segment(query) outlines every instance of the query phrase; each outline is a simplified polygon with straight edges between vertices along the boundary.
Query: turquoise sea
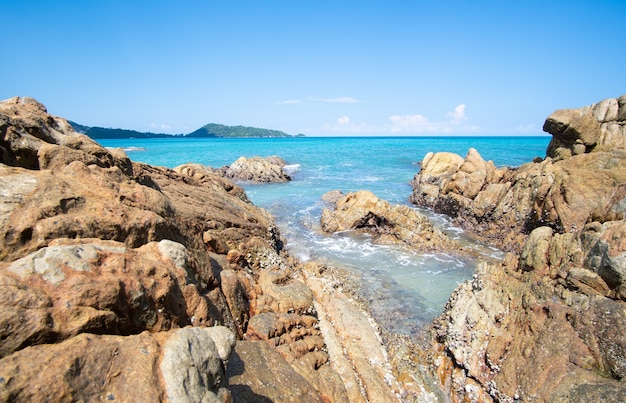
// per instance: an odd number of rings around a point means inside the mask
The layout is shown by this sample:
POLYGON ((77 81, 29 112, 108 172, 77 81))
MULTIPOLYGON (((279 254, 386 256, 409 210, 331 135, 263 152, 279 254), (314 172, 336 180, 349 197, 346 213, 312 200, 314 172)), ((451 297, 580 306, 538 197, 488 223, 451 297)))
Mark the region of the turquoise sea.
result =
MULTIPOLYGON (((449 151, 465 156, 469 148, 474 148, 487 160, 491 160, 498 166, 518 166, 544 155, 551 136, 529 137, 317 137, 250 139, 142 139, 98 140, 105 147, 123 147, 132 160, 170 168, 190 162, 216 167, 227 165, 241 157, 278 155, 289 163, 286 168, 294 180, 286 184, 242 185, 255 205, 262 207, 274 215, 290 252, 302 260, 320 258, 350 271, 362 285, 362 297, 370 302, 374 316, 384 328, 400 333, 409 334, 438 315, 457 284, 471 277, 477 262, 463 260, 443 254, 419 254, 391 247, 372 244, 368 237, 347 233, 324 235, 319 232, 319 220, 324 204, 320 197, 329 190, 338 189, 344 192, 366 189, 389 202, 406 204, 411 190, 409 183, 419 169, 419 163, 428 152, 449 151)), ((420 209, 451 236, 469 244, 486 256, 499 257, 502 252, 475 243, 445 218, 420 209)))

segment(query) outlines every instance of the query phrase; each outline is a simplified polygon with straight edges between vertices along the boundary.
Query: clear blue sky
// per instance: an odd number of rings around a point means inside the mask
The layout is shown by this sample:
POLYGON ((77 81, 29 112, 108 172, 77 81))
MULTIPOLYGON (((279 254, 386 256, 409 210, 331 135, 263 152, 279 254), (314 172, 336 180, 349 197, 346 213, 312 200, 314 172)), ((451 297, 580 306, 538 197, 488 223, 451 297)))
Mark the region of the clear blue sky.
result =
POLYGON ((626 23, 626 1, 366 1, 198 1, 60 0, 54 1, 0 0, 2 51, 0 66, 0 100, 18 95, 36 97, 53 113, 86 125, 185 134, 209 122, 260 127, 310 135, 513 135, 540 134, 544 119, 556 109, 578 107, 626 94, 626 47, 624 43, 626 23))

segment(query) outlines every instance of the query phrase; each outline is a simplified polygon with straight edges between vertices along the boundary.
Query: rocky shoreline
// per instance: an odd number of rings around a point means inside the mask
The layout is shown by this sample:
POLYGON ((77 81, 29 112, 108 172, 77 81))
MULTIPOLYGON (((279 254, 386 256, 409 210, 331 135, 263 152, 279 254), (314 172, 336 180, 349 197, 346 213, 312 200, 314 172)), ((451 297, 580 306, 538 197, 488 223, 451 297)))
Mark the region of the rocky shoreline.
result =
MULTIPOLYGON (((2 185, 0 263, 0 401, 276 401, 351 402, 384 401, 625 401, 626 363, 626 96, 579 109, 554 112, 543 127, 554 135, 545 159, 515 169, 497 168, 472 149, 465 158, 444 152, 427 154, 413 182, 412 202, 448 215, 485 242, 509 251, 504 261, 480 263, 472 281, 458 286, 440 317, 419 335, 403 337, 386 332, 374 322, 351 279, 340 269, 317 262, 302 263, 289 256, 271 216, 250 203, 243 189, 230 180, 286 181, 279 158, 242 160, 217 170, 190 163, 171 170, 133 162, 120 150, 108 150, 73 130, 67 120, 48 114, 44 106, 29 97, 0 101, 0 181, 2 185)), ((390 205, 367 192, 331 197, 335 209, 324 212, 321 227, 330 232, 352 228, 373 234, 382 242, 397 243, 420 250, 462 250, 411 209, 390 205)))

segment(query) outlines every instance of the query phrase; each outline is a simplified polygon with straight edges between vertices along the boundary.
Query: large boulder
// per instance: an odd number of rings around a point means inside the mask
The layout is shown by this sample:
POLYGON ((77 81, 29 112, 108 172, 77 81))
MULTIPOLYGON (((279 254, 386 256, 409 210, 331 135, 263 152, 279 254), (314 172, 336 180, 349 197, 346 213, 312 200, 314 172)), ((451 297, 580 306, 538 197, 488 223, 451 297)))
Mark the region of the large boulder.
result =
MULTIPOLYGON (((472 281, 463 284, 453 293, 443 314, 434 324, 440 348, 435 348, 439 379, 451 379, 448 392, 458 399, 482 396, 482 400, 506 401, 536 399, 543 401, 591 401, 599 398, 603 401, 622 401, 626 396, 626 387, 623 382, 626 366, 626 305, 619 291, 622 285, 606 283, 612 275, 598 273, 594 263, 599 239, 611 235, 605 232, 615 229, 606 228, 598 234, 587 234, 588 240, 583 242, 570 234, 553 234, 549 227, 541 227, 532 232, 519 260, 511 254, 499 264, 483 264, 478 267, 472 281)), ((590 228, 584 232, 594 232, 600 228, 590 228)))
POLYGON ((569 158, 574 155, 595 151, 607 151, 626 148, 626 94, 618 98, 612 98, 604 100, 596 104, 576 109, 566 109, 556 111, 547 118, 543 127, 544 131, 551 133, 553 137, 546 154, 556 160, 569 158))
POLYGON ((347 402, 343 381, 330 365, 324 338, 320 335, 312 292, 301 277, 299 265, 284 252, 282 239, 270 215, 250 203, 241 187, 209 168, 190 163, 172 170, 131 162, 121 150, 107 150, 85 136, 74 132, 67 120, 48 114, 44 106, 30 98, 16 98, 0 103, 0 291, 4 297, 0 304, 0 401, 107 400, 160 401, 232 401, 231 388, 236 399, 254 396, 245 393, 250 385, 261 384, 277 401, 303 398, 347 402), (234 358, 236 372, 225 372, 234 337, 256 339, 262 353, 234 358), (245 367, 246 386, 236 377, 245 367), (281 362, 281 369, 267 373, 277 362, 281 362), (232 388, 227 385, 229 376, 234 379, 232 388), (263 355, 266 363, 253 361, 263 355))
POLYGON ((130 336, 121 336, 82 334, 58 344, 32 346, 0 360, 0 400, 5 401, 126 401, 149 402, 166 400, 180 402, 231 402, 232 397, 228 387, 226 368, 231 352, 235 345, 234 335, 225 327, 208 328, 187 328, 155 333, 144 332, 130 336))
POLYGON ((576 110, 557 111, 547 119, 545 127, 554 137, 548 149, 548 157, 516 168, 496 168, 471 150, 462 162, 446 153, 427 155, 413 183, 412 202, 450 215, 459 224, 487 242, 510 251, 501 262, 479 264, 472 281, 461 284, 450 298, 442 315, 434 322, 435 347, 425 347, 425 356, 435 369, 432 374, 454 401, 622 401, 626 398, 624 382, 626 363, 626 282, 626 220, 626 149, 623 136, 625 98, 621 97, 576 110))
POLYGON ((283 169, 287 164, 284 160, 276 156, 265 157, 265 158, 257 156, 248 158, 242 156, 228 166, 223 167, 219 170, 225 177, 236 181, 258 183, 288 182, 292 179, 283 169))
POLYGON ((506 250, 520 252, 527 236, 533 229, 546 225, 561 233, 580 230, 587 222, 621 219, 626 211, 626 149, 603 152, 586 153, 556 162, 549 158, 543 161, 526 164, 516 169, 508 168, 495 168, 491 162, 485 162, 475 150, 470 150, 461 164, 446 165, 447 169, 430 167, 437 158, 428 155, 424 159, 421 169, 412 182, 413 191, 409 199, 417 205, 430 208, 453 217, 455 222, 485 242, 506 250))
POLYGON ((440 230, 434 227, 427 217, 408 206, 402 205, 393 205, 388 202, 377 197, 369 191, 362 190, 357 192, 347 194, 338 199, 333 210, 324 209, 321 218, 321 227, 323 231, 331 233, 340 231, 355 230, 373 235, 377 242, 402 245, 419 250, 444 250, 449 251, 461 249, 460 245, 451 239, 440 230))

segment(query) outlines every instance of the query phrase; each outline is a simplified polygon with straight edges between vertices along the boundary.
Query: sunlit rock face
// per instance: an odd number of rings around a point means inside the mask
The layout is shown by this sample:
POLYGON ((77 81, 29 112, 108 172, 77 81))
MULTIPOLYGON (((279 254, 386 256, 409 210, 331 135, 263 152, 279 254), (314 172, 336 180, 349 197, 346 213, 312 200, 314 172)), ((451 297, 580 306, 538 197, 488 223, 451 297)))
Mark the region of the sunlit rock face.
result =
POLYGON ((502 262, 479 264, 472 281, 460 285, 450 298, 443 314, 434 323, 434 336, 437 341, 433 357, 437 375, 454 401, 623 401, 626 397, 626 388, 623 383, 626 365, 626 298, 625 294, 626 224, 624 217, 626 170, 626 154, 623 141, 623 97, 576 110, 557 111, 547 119, 545 127, 554 136, 546 159, 524 165, 517 169, 496 169, 478 158, 472 149, 465 159, 427 155, 413 184, 412 201, 451 215, 460 224, 487 242, 512 251, 502 262))

